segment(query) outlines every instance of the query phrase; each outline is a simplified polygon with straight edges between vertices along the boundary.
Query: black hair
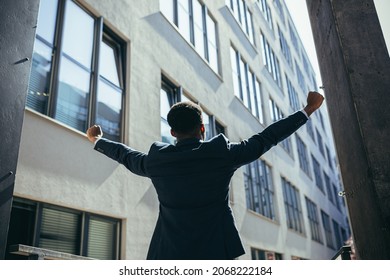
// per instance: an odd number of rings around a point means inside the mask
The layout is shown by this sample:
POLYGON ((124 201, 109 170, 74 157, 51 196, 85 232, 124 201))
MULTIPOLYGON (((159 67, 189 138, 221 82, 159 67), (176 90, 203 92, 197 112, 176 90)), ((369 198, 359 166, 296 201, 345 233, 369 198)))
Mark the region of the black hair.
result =
POLYGON ((167 116, 168 123, 173 131, 180 133, 191 133, 196 129, 200 127, 203 122, 202 117, 202 110, 200 106, 190 101, 180 102, 172 106, 167 116))

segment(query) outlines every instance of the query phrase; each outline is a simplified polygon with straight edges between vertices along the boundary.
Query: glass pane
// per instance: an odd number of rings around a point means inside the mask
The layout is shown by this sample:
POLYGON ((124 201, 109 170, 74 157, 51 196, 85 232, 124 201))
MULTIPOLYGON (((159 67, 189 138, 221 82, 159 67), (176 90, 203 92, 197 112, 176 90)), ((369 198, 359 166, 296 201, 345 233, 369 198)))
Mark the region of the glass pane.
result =
POLYGON ((241 59, 240 62, 240 70, 241 80, 242 96, 242 100, 244 104, 248 109, 249 107, 248 93, 247 82, 247 77, 246 64, 241 59))
POLYGON ((205 140, 206 140, 210 139, 212 134, 210 122, 210 117, 207 113, 203 112, 202 111, 203 122, 205 129, 205 140))
POLYGON ((106 260, 110 260, 115 259, 116 239, 116 229, 117 223, 113 221, 106 221, 96 220, 91 217, 89 225, 88 246, 88 252, 87 256, 92 258, 106 260))
POLYGON ((94 28, 94 19, 81 9, 81 8, 71 1, 67 1, 65 16, 64 30, 63 43, 63 52, 70 56, 77 61, 89 69, 91 67, 92 53, 93 48, 94 28))
POLYGON ((165 120, 167 119, 167 115, 171 107, 168 96, 168 93, 163 89, 161 89, 160 92, 161 95, 160 100, 160 110, 161 118, 165 119, 165 120))
POLYGON ((29 83, 29 88, 27 98, 26 106, 44 114, 46 113, 49 94, 49 88, 52 53, 52 49, 38 39, 36 39, 34 46, 33 59, 29 83))
POLYGON ((63 56, 60 69, 59 80, 58 98, 56 106, 56 111, 55 118, 74 128, 84 132, 86 129, 86 125, 88 109, 88 105, 90 81, 90 74, 63 56))
POLYGON ((250 92, 250 103, 251 111, 254 116, 257 116, 257 106, 255 96, 255 79, 256 79, 254 75, 251 71, 248 71, 249 88, 250 92))
POLYGON ((118 74, 119 70, 115 54, 115 50, 104 42, 102 42, 101 45, 100 53, 99 68, 99 73, 112 83, 117 86, 120 87, 119 79, 118 74))
POLYGON ((65 212, 58 210, 46 208, 42 208, 42 221, 40 234, 39 239, 39 247, 57 251, 62 252, 79 255, 80 253, 80 215, 73 213, 65 212))
POLYGON ((230 48, 231 59, 231 63, 233 80, 233 84, 234 94, 238 97, 240 98, 240 91, 239 78, 237 61, 236 52, 233 48, 230 48))
POLYGON ((172 144, 176 143, 175 142, 175 138, 171 135, 170 131, 171 129, 166 120, 162 118, 161 119, 161 130, 162 142, 172 144))
POLYGON ((122 106, 122 93, 121 89, 116 88, 108 84, 100 79, 98 87, 97 104, 97 118, 96 123, 101 125, 103 132, 105 137, 111 140, 120 141, 121 116, 122 106))
POLYGON ((198 53, 203 57, 205 57, 204 33, 203 24, 203 17, 202 6, 198 1, 194 1, 193 4, 193 13, 194 27, 195 47, 198 53))
POLYGON ((216 35, 216 25, 214 21, 212 20, 210 16, 207 16, 207 28, 208 48, 208 56, 209 54, 208 60, 210 65, 215 72, 218 73, 218 59, 216 35))
POLYGON ((53 44, 55 29, 57 15, 57 11, 58 1, 56 0, 41 0, 40 3, 38 18, 37 29, 37 34, 43 38, 49 43, 52 45, 53 44))
POLYGON ((178 0, 178 26, 181 33, 184 36, 186 40, 190 42, 190 20, 189 5, 188 0, 178 0))
POLYGON ((173 24, 174 20, 174 13, 173 0, 160 0, 160 8, 161 12, 168 18, 166 19, 170 20, 173 24))

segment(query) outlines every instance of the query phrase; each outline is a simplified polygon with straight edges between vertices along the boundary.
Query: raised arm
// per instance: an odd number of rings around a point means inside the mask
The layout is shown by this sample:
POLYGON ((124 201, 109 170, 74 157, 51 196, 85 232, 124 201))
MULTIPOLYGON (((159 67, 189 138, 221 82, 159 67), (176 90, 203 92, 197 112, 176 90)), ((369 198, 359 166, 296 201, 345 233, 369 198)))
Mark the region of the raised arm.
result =
POLYGON ((145 160, 147 155, 143 153, 133 149, 123 144, 108 140, 102 137, 103 133, 99 125, 94 125, 88 129, 86 133, 88 138, 90 142, 95 143, 94 149, 102 153, 108 157, 114 160, 123 165, 133 173, 138 175, 148 177, 146 170, 145 165, 145 160))
MULTIPOLYGON (((307 120, 307 118, 303 112, 299 111, 270 125, 266 129, 259 133, 254 135, 248 139, 238 143, 232 143, 229 147, 234 165, 238 167, 253 161, 257 159, 271 148, 288 137, 300 128, 307 120)), ((307 116, 309 116, 320 107, 324 99, 322 95, 317 92, 308 92, 307 104, 303 110, 307 116)))

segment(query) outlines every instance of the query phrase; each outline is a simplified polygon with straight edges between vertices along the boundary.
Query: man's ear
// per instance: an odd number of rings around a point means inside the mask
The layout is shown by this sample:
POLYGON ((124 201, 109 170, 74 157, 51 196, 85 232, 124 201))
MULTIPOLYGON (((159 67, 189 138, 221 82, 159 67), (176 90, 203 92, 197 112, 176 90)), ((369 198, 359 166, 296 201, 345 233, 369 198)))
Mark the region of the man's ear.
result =
POLYGON ((170 132, 173 137, 176 137, 176 134, 174 130, 172 129, 171 128, 170 132))
POLYGON ((205 130, 204 123, 203 125, 202 123, 200 129, 202 134, 203 132, 204 134, 205 130))

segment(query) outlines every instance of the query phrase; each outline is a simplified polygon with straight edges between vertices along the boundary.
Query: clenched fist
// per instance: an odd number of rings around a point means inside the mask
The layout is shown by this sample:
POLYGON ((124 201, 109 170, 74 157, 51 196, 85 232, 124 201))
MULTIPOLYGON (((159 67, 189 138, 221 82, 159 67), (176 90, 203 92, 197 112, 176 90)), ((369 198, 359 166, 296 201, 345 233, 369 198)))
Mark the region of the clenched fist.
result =
POLYGON ((305 111, 308 115, 309 116, 321 106, 323 102, 324 98, 321 94, 317 92, 312 91, 308 93, 307 102, 307 104, 305 108, 304 109, 305 111))
POLYGON ((101 127, 98 125, 94 125, 89 128, 86 133, 88 138, 90 142, 95 143, 96 140, 100 139, 103 135, 103 133, 101 127))

